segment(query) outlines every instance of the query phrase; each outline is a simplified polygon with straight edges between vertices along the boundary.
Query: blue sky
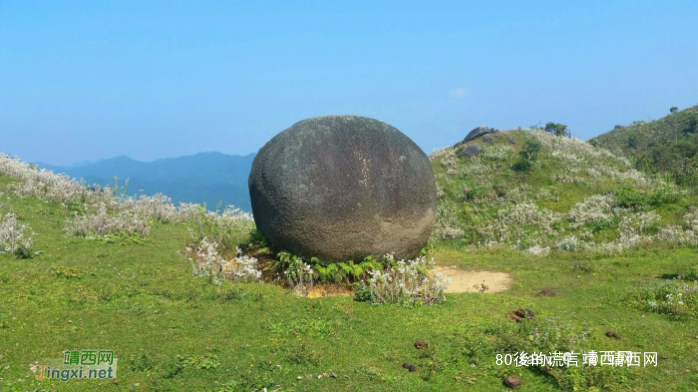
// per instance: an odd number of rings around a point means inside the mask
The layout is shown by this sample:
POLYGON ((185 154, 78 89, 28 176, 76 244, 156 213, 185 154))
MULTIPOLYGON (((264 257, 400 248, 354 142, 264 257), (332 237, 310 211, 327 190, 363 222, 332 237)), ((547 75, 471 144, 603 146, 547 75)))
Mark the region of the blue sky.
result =
POLYGON ((255 152, 274 135, 306 117, 330 114, 356 114, 380 119, 402 130, 427 152, 461 140, 470 129, 482 124, 503 129, 549 121, 567 123, 577 137, 587 139, 621 124, 661 117, 674 105, 683 108, 698 104, 698 1, 404 1, 128 1, 42 1, 0 0, 0 150, 30 161, 64 164, 123 155, 146 161, 207 151, 241 154, 255 152))

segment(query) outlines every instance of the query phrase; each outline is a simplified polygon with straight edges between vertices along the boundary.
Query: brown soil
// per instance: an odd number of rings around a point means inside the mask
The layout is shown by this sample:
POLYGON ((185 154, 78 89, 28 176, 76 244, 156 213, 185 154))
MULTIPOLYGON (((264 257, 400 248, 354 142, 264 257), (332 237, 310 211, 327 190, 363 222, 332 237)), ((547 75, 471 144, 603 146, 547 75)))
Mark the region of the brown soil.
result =
POLYGON ((485 271, 466 271, 455 267, 443 266, 437 266, 435 269, 436 272, 440 272, 451 278, 451 282, 445 293, 481 292, 483 283, 487 288, 486 293, 497 293, 509 289, 513 281, 509 274, 501 272, 485 271))
POLYGON ((309 292, 307 296, 309 298, 319 298, 327 296, 352 296, 354 295, 353 291, 348 288, 342 286, 328 285, 318 285, 313 287, 309 292))
MULTIPOLYGON (((486 294, 497 293, 509 289, 513 281, 509 274, 501 272, 485 271, 466 271, 455 267, 445 266, 436 266, 434 272, 440 272, 451 278, 451 282, 445 293, 481 292, 483 283, 487 287, 486 294)), ((334 285, 316 285, 307 295, 308 298, 320 298, 328 296, 353 296, 354 294, 352 290, 344 286, 334 285)))

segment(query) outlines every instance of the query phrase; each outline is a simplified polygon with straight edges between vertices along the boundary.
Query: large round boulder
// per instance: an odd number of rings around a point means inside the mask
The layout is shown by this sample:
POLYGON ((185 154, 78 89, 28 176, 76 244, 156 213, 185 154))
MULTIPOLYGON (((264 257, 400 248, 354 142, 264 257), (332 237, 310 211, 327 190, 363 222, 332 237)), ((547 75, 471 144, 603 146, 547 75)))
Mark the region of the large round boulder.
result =
POLYGON ((325 261, 360 260, 369 255, 378 256, 391 253, 400 258, 413 257, 424 247, 432 231, 436 217, 436 189, 434 176, 428 157, 413 141, 392 126, 376 120, 358 116, 334 115, 307 119, 278 134, 263 147, 255 158, 249 178, 249 188, 253 212, 257 228, 277 249, 308 257, 318 257, 325 261))

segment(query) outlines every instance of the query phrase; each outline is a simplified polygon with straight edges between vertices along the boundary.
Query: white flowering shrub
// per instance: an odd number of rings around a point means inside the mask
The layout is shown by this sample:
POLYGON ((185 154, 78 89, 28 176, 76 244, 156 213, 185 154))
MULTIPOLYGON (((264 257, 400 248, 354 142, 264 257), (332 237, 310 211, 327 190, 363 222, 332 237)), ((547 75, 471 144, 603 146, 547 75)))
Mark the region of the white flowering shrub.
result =
POLYGON ((597 148, 588 143, 577 138, 558 137, 549 132, 541 131, 530 132, 540 141, 542 146, 556 156, 568 162, 584 163, 585 162, 598 162, 602 160, 609 160, 614 162, 625 168, 630 169, 633 165, 625 158, 614 154, 607 150, 601 148, 597 148))
POLYGON ((555 244, 555 248, 562 251, 567 251, 571 252, 590 249, 591 245, 573 235, 565 238, 555 244))
POLYGON ((182 203, 177 209, 171 199, 161 194, 136 197, 120 195, 110 186, 102 187, 96 184, 88 187, 84 182, 79 182, 65 175, 42 169, 4 154, 0 154, 0 174, 19 180, 12 185, 13 192, 22 197, 33 197, 44 201, 58 203, 67 208, 75 203, 79 204, 86 213, 78 214, 66 222, 66 230, 70 235, 88 237, 119 233, 125 233, 132 235, 146 236, 149 232, 149 224, 151 220, 162 222, 183 222, 196 224, 202 233, 208 229, 214 232, 205 234, 214 235, 216 241, 234 249, 230 240, 232 230, 247 233, 255 227, 252 216, 230 206, 221 213, 207 211, 198 205, 182 203))
POLYGON ((82 201, 88 191, 84 185, 73 180, 69 177, 65 175, 58 175, 50 171, 43 169, 39 169, 35 166, 22 162, 16 156, 14 158, 4 154, 0 154, 0 174, 20 180, 19 182, 13 184, 14 191, 20 196, 31 196, 45 201, 61 203, 64 207, 75 201, 82 201))
POLYGON ((2 218, 0 218, 0 249, 7 253, 12 254, 19 258, 26 258, 30 257, 33 244, 33 233, 26 224, 18 224, 16 216, 12 213, 8 213, 2 218))
POLYGON ((91 238, 104 236, 108 234, 120 234, 135 235, 143 237, 149 235, 149 227, 145 219, 136 215, 135 211, 130 209, 122 209, 109 214, 105 203, 101 203, 95 207, 86 206, 88 213, 81 215, 75 214, 74 218, 67 222, 65 230, 70 236, 79 237, 89 237, 91 238), (90 212, 92 209, 96 209, 95 213, 90 212))
POLYGON ((162 222, 173 222, 180 221, 181 219, 180 215, 170 198, 162 194, 158 193, 158 194, 151 196, 140 195, 140 198, 123 198, 121 201, 123 205, 122 209, 132 210, 135 215, 152 219, 162 222))
POLYGON ((698 232, 698 211, 690 211, 684 215, 684 223, 687 229, 691 230, 694 232, 698 232))
POLYGON ((536 256, 543 257, 548 256, 550 253, 550 247, 541 247, 540 245, 536 245, 527 249, 525 253, 536 256))
POLYGON ((462 238, 465 233, 460 227, 460 222, 457 217, 455 210, 449 201, 444 201, 437 204, 437 220, 430 238, 430 242, 435 242, 442 239, 449 239, 449 240, 462 238))
POLYGON ((641 286, 637 292, 631 296, 628 300, 630 304, 643 310, 680 317, 688 317, 698 315, 698 282, 694 281, 686 281, 678 279, 672 279, 660 283, 641 286))
POLYGON ((486 240, 508 243, 515 243, 521 240, 526 235, 530 228, 537 228, 541 231, 537 235, 537 239, 544 235, 556 235, 555 223, 562 218, 560 214, 543 208, 539 208, 535 203, 528 201, 521 203, 515 204, 511 207, 502 209, 498 211, 496 220, 491 224, 482 228, 479 230, 486 240))
POLYGON ((193 271, 193 276, 200 277, 211 277, 215 283, 219 285, 226 279, 236 282, 250 283, 259 281, 262 277, 262 273, 258 268, 258 261, 256 258, 243 255, 241 250, 237 248, 237 256, 231 260, 227 260, 218 253, 218 244, 205 238, 203 238, 198 245, 190 246, 186 248, 186 252, 189 259, 192 263, 193 271))
POLYGON ((614 199, 612 195, 607 194, 605 195, 593 195, 581 202, 576 204, 567 214, 567 219, 571 222, 569 226, 570 228, 575 229, 579 228, 589 223, 607 221, 613 217, 612 210, 614 203, 614 199))
POLYGON ((433 265, 433 259, 428 263, 423 255, 414 260, 404 260, 394 261, 393 254, 384 256, 391 266, 382 270, 376 269, 370 271, 370 278, 366 281, 361 283, 355 297, 359 300, 369 301, 374 304, 393 303, 404 305, 415 305, 439 303, 445 301, 445 291, 450 283, 450 278, 438 272, 428 271, 433 265))
POLYGON ((693 229, 689 229, 685 230, 681 227, 676 225, 668 225, 660 228, 658 232, 654 237, 654 240, 666 246, 673 247, 685 247, 683 246, 693 247, 698 246, 698 237, 693 229))
POLYGON ((299 258, 296 263, 286 270, 284 272, 288 286, 291 288, 296 295, 307 295, 312 289, 315 283, 313 273, 314 272, 312 266, 299 258))
POLYGON ((634 169, 627 159, 577 139, 560 137, 541 131, 511 133, 518 140, 532 137, 540 142, 533 171, 521 172, 514 170, 520 154, 513 154, 520 148, 506 143, 483 144, 480 155, 467 157, 460 154, 460 148, 448 147, 434 152, 431 157, 438 184, 437 222, 429 242, 467 238, 473 242, 469 249, 489 249, 512 248, 532 255, 546 256, 553 252, 591 252, 618 254, 632 248, 650 246, 667 247, 698 246, 698 210, 686 215, 684 223, 677 225, 673 217, 664 219, 657 211, 666 216, 663 206, 677 203, 688 194, 658 177, 650 177, 634 169), (575 203, 568 204, 571 197, 575 203))
POLYGON ((179 218, 188 225, 194 237, 195 243, 197 243, 207 236, 210 241, 216 242, 220 246, 222 250, 229 251, 237 249, 239 244, 246 239, 250 233, 253 233, 255 227, 252 215, 244 212, 239 209, 231 207, 227 208, 221 213, 207 210, 200 205, 192 204, 180 204, 179 211, 179 218))
POLYGON ((505 160, 513 156, 514 151, 511 147, 507 146, 494 145, 492 146, 487 146, 483 148, 482 155, 483 158, 491 160, 505 160))

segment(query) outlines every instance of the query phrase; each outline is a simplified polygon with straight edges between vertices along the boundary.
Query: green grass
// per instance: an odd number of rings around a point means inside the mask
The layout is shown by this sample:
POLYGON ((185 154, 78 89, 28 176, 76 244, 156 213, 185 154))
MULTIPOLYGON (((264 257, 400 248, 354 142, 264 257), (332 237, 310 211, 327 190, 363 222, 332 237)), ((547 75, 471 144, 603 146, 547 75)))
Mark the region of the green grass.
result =
POLYGON ((698 128, 698 106, 694 106, 653 121, 620 127, 593 138, 591 142, 602 146, 613 151, 618 151, 630 158, 638 169, 650 173, 662 173, 672 180, 682 185, 695 187, 698 183, 698 128))
POLYGON ((642 310, 626 303, 641 284, 664 281, 663 276, 682 273, 696 266, 697 250, 635 251, 623 257, 609 258, 557 253, 547 258, 528 257, 514 251, 467 252, 455 243, 442 243, 429 251, 438 263, 459 266, 466 269, 510 272, 515 282, 511 290, 496 294, 448 294, 446 304, 424 307, 375 306, 354 301, 350 297, 297 298, 288 291, 270 284, 224 284, 219 287, 204 279, 192 277, 189 261, 179 253, 190 239, 185 225, 154 224, 150 237, 141 243, 125 241, 107 242, 68 238, 62 230, 67 214, 58 206, 13 196, 6 201, 8 179, 1 179, 0 188, 4 192, 0 213, 13 211, 37 233, 35 249, 45 252, 23 260, 0 254, 0 391, 48 390, 73 391, 91 390, 206 391, 254 389, 264 387, 289 391, 343 390, 348 391, 501 390, 504 374, 520 374, 525 390, 556 391, 578 375, 552 375, 534 369, 495 365, 495 354, 526 344, 527 331, 504 316, 516 308, 530 308, 537 315, 531 326, 574 326, 589 331, 586 347, 595 350, 655 351, 667 357, 657 367, 625 369, 619 373, 601 373, 600 387, 610 382, 617 388, 640 391, 695 390, 698 383, 698 321, 694 316, 679 318, 642 310), (119 360, 117 380, 35 380, 28 366, 38 360, 60 358, 64 349, 111 348, 119 360), (556 297, 535 297, 542 288, 556 290, 556 297), (424 365, 412 374, 401 366, 404 362, 424 365), (415 339, 429 342, 430 350, 415 350, 415 339), (626 339, 616 340, 605 337, 606 330, 613 330, 626 339), (317 379, 318 373, 336 373, 338 377, 317 379))
MULTIPOLYGON (((657 229, 671 225, 688 228, 684 221, 689 206, 698 204, 695 189, 681 187, 665 182, 657 176, 642 174, 632 169, 628 161, 600 148, 592 147, 584 142, 527 131, 516 130, 495 134, 493 143, 483 143, 481 139, 473 140, 468 144, 480 144, 483 149, 478 157, 464 157, 458 149, 449 148, 433 155, 431 161, 439 189, 440 216, 434 241, 444 237, 454 239, 464 245, 483 244, 511 246, 523 251, 534 245, 553 248, 566 237, 574 237, 596 245, 611 243, 621 237, 620 223, 624 216, 636 217, 645 212, 657 214, 657 229), (610 217, 603 221, 576 223, 569 213, 579 204, 593 196, 610 196, 614 203, 604 213, 610 217), (530 139, 541 138, 542 147, 526 172, 517 170, 516 164, 521 159, 522 149, 530 139), (542 222, 526 221, 516 218, 516 207, 530 202, 523 212, 534 210, 541 212, 542 222), (463 231, 460 238, 440 234, 455 229, 463 231), (514 216, 508 223, 501 218, 510 214, 514 216), (545 218, 548 214, 555 216, 552 223, 545 218), (612 212, 615 207, 622 208, 624 212, 612 212), (506 222, 507 227, 503 229, 501 222, 506 222), (516 144, 510 144, 510 139, 516 140, 516 144)), ((595 246, 592 251, 605 252, 603 246, 595 246)), ((591 201, 588 207, 595 207, 591 201)))

